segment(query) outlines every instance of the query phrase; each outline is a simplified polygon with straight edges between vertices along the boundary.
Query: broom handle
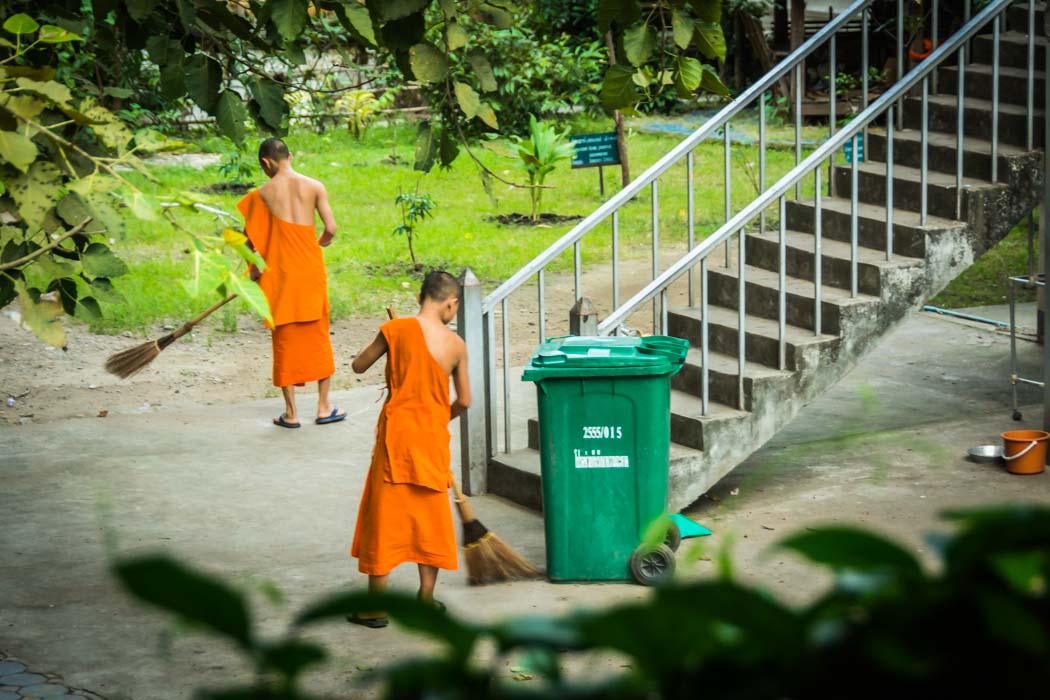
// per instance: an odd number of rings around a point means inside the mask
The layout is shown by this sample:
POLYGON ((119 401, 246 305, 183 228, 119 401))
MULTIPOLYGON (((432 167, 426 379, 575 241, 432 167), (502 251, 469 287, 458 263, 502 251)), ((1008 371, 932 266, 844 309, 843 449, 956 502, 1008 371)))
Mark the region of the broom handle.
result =
POLYGON ((177 330, 173 334, 174 338, 178 338, 184 335, 188 332, 196 325, 204 319, 237 297, 237 294, 232 294, 201 313, 189 321, 185 323, 177 330))

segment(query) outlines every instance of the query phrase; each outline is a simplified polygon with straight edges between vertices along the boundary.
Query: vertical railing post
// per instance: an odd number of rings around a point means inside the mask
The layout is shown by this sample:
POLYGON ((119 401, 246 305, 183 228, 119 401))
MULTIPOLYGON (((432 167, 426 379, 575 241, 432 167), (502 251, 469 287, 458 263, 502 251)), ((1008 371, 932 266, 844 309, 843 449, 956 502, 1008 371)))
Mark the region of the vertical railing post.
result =
MULTIPOLYGON (((758 147, 759 169, 759 189, 760 193, 765 191, 766 187, 766 164, 765 143, 766 121, 766 93, 762 93, 759 98, 759 136, 758 147)), ((760 215, 760 233, 764 235, 766 224, 766 212, 764 209, 760 215)))
POLYGON ((893 227, 894 209, 893 178, 894 154, 894 106, 890 105, 887 112, 886 149, 886 171, 885 182, 886 202, 885 206, 886 210, 885 229, 886 261, 892 260, 893 254, 893 237, 894 231, 893 227))
POLYGON ((487 395, 485 359, 486 358, 482 306, 483 292, 480 282, 470 267, 464 269, 460 277, 461 296, 457 320, 457 330, 467 347, 467 374, 473 394, 479 400, 460 417, 460 446, 461 480, 464 491, 471 495, 484 493, 487 488, 488 443, 487 430, 487 419, 484 399, 487 395))
MULTIPOLYGON (((794 76, 794 112, 795 122, 794 126, 795 136, 795 156, 794 165, 797 167, 801 161, 802 143, 801 129, 802 123, 802 94, 804 91, 804 78, 801 68, 801 64, 797 64, 793 72, 794 76)), ((796 183, 795 198, 797 199, 801 198, 801 183, 796 183)), ((728 265, 728 250, 727 248, 727 267, 728 265)))
MULTIPOLYGON (((862 12, 862 46, 861 50, 862 62, 862 111, 867 109, 869 102, 869 33, 868 29, 869 25, 869 8, 865 7, 862 12)), ((867 147, 868 139, 868 129, 866 124, 863 128, 861 140, 867 147)))
MULTIPOLYGON (((654 179, 651 184, 651 206, 652 228, 652 279, 655 280, 659 275, 659 227, 658 180, 654 179)), ((659 314, 656 300, 654 298, 653 303, 653 332, 656 333, 659 322, 659 314)))
MULTIPOLYGON (((835 136, 837 123, 837 67, 836 34, 832 34, 829 41, 829 139, 835 136)), ((829 172, 828 177, 829 197, 835 196, 834 168, 835 160, 833 156, 829 161, 829 172)))
MULTIPOLYGON (((905 56, 904 51, 904 35, 905 31, 904 20, 904 0, 897 0, 897 19, 896 24, 897 44, 896 48, 897 68, 896 82, 899 82, 907 72, 904 60, 905 56)), ((897 101, 896 107, 897 115, 897 125, 898 129, 903 130, 903 118, 904 114, 903 105, 903 99, 897 101)))
POLYGON ((1028 0, 1027 59, 1026 108, 1026 149, 1030 151, 1034 149, 1034 111, 1035 93, 1034 89, 1035 69, 1035 7, 1034 0, 1028 0))
POLYGON ((964 43, 960 48, 958 64, 957 106, 956 123, 957 140, 956 149, 956 210, 955 219, 961 220, 961 212, 963 192, 964 162, 965 145, 964 140, 964 103, 966 64, 968 54, 966 45, 964 43))
POLYGON ((998 151, 999 95, 1000 37, 1001 15, 997 15, 993 20, 993 41, 992 74, 991 143, 991 179, 993 183, 998 181, 998 151))
MULTIPOLYGON (((687 244, 690 251, 695 247, 695 207, 694 184, 694 157, 691 150, 687 155, 686 161, 687 171, 687 244)), ((695 271, 691 268, 688 273, 688 306, 693 307, 695 303, 695 271)), ((762 129, 760 125, 760 143, 762 129)), ((614 303, 614 309, 619 307, 614 303)))
POLYGON ((927 76, 922 79, 921 98, 920 160, 920 226, 926 226, 928 217, 928 133, 929 111, 928 105, 929 91, 929 81, 927 76))

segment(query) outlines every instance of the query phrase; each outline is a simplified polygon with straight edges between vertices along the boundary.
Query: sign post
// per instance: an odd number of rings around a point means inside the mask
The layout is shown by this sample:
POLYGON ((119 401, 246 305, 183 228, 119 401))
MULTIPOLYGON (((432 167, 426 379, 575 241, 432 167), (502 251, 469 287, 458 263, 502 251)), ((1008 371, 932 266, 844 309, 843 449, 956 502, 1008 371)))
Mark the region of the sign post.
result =
POLYGON ((599 177, 600 193, 604 198, 604 176, 602 166, 609 165, 619 165, 621 161, 617 141, 616 131, 592 134, 582 134, 570 136, 570 140, 575 148, 572 163, 572 169, 592 167, 599 167, 599 177))

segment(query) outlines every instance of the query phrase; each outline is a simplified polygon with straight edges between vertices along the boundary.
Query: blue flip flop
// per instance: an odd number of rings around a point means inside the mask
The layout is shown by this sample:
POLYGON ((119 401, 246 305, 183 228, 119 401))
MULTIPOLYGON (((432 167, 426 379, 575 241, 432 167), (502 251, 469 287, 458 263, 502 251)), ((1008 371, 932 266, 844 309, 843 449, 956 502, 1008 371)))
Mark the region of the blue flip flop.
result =
POLYGON ((286 420, 286 414, 281 414, 281 416, 277 418, 273 419, 274 425, 285 428, 295 429, 301 427, 301 424, 298 422, 293 423, 286 420))
POLYGON ((345 412, 341 414, 338 413, 338 407, 333 407, 330 415, 316 419, 315 423, 320 425, 333 423, 341 421, 345 419, 347 414, 345 412))

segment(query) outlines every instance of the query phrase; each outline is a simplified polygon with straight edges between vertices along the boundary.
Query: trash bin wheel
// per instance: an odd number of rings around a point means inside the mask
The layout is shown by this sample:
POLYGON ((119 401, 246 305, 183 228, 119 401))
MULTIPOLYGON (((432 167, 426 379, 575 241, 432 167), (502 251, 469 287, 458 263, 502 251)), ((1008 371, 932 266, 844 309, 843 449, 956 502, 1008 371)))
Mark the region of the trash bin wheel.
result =
POLYGON ((660 585, 670 580, 674 573, 676 562, 674 552, 665 544, 659 544, 654 548, 638 547, 630 558, 630 570, 635 580, 640 584, 650 586, 660 585))
POLYGON ((665 538, 664 543, 673 552, 677 552, 680 546, 682 539, 681 532, 678 526, 674 521, 669 519, 668 522, 668 529, 665 538))

